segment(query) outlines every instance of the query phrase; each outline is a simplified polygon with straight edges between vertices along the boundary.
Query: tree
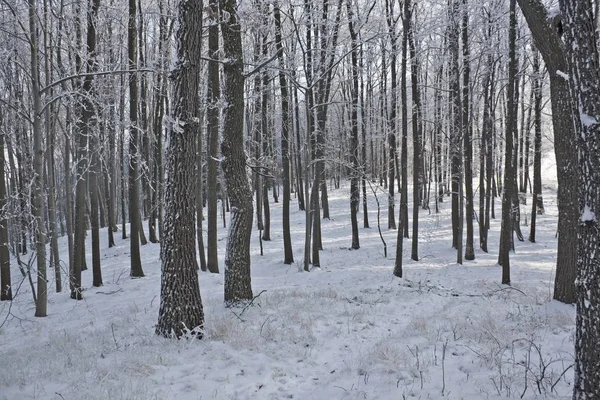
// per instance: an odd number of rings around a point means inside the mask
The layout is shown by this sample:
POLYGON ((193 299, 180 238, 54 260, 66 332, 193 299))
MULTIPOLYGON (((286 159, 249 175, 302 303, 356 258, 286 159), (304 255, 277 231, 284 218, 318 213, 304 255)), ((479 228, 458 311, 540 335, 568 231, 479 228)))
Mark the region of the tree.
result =
MULTIPOLYGON (((352 83, 351 94, 351 128, 350 149, 352 164, 350 198, 350 211, 352 231, 352 240, 351 249, 360 249, 357 214, 358 214, 360 198, 359 178, 360 168, 359 160, 358 127, 358 90, 359 92, 357 34, 355 30, 354 21, 354 15, 351 2, 347 1, 348 25, 351 38, 352 83)), ((393 220, 393 213, 391 217, 393 220)))
POLYGON ((284 264, 290 264, 294 262, 291 240, 290 225, 290 163, 289 146, 290 140, 289 136, 290 126, 290 120, 289 97, 287 79, 284 70, 284 55, 282 42, 281 25, 281 15, 278 3, 274 3, 275 33, 275 42, 280 70, 278 74, 281 94, 282 123, 281 146, 281 150, 283 173, 283 208, 282 213, 284 252, 284 264))
POLYGON ((506 130, 505 141, 505 156, 504 189, 502 197, 502 215, 500 241, 500 246, 498 260, 498 264, 502 266, 502 284, 510 284, 510 259, 509 254, 511 247, 511 237, 513 229, 513 209, 512 199, 517 190, 516 183, 516 178, 514 150, 515 130, 517 111, 516 98, 515 94, 517 67, 516 54, 516 0, 510 0, 509 25, 509 66, 507 90, 507 114, 505 126, 506 130))
MULTIPOLYGON (((8 300, 12 300, 12 289, 10 265, 9 243, 8 221, 7 212, 5 208, 7 201, 7 191, 5 177, 5 133, 0 132, 0 219, 0 301, 8 300)), ((0 109, 0 129, 4 121, 4 115, 0 109)))
POLYGON ((207 89, 206 93, 207 99, 207 109, 206 114, 207 122, 207 126, 206 130, 207 134, 207 268, 212 273, 219 273, 219 267, 218 262, 217 231, 218 214, 217 197, 218 154, 219 138, 219 104, 220 97, 219 66, 217 59, 219 54, 219 29, 217 20, 219 4, 217 0, 209 0, 210 17, 208 31, 208 55, 211 60, 208 64, 208 70, 207 89))
POLYGON ((417 52, 412 21, 412 6, 410 0, 404 0, 404 28, 408 41, 411 64, 411 82, 412 104, 412 125, 413 147, 413 211, 411 260, 419 261, 418 252, 418 237, 419 215, 419 208, 422 198, 422 188, 424 184, 423 173, 422 145, 423 139, 422 111, 421 102, 421 92, 419 86, 419 65, 417 57, 417 52))
POLYGON ((575 374, 573 400, 588 400, 600 398, 600 348, 598 344, 600 340, 600 261, 597 256, 600 249, 600 228, 597 214, 600 210, 600 160, 598 153, 600 146, 600 58, 591 0, 560 0, 560 7, 563 19, 566 52, 573 109, 573 116, 578 148, 579 206, 577 274, 577 307, 575 353, 575 374))
POLYGON ((36 248, 37 266, 37 296, 35 317, 47 317, 47 291, 46 268, 46 235, 44 219, 44 208, 43 171, 44 157, 42 123, 41 119, 42 115, 41 90, 39 59, 39 43, 35 0, 28 0, 29 39, 30 51, 30 66, 31 92, 33 99, 33 153, 34 176, 33 181, 33 195, 32 206, 35 225, 34 231, 36 248))
POLYGON ((450 60, 449 71, 449 83, 451 107, 450 138, 450 145, 451 195, 452 233, 452 247, 457 249, 458 257, 462 259, 462 236, 460 214, 460 189, 462 178, 462 153, 463 149, 461 145, 462 129, 462 121, 460 87, 459 52, 459 41, 460 25, 459 0, 451 0, 449 3, 449 11, 450 23, 448 35, 448 44, 450 60))
POLYGON ((221 150, 223 158, 223 168, 231 205, 230 214, 230 223, 225 256, 224 299, 227 304, 234 304, 240 301, 252 299, 252 294, 250 270, 250 239, 252 228, 253 212, 252 195, 246 172, 246 157, 244 147, 244 92, 243 55, 241 33, 236 0, 220 0, 223 19, 221 26, 224 59, 223 64, 224 76, 223 99, 225 105, 223 119, 223 140, 221 144, 221 150))
POLYGON ((170 77, 174 84, 173 102, 168 130, 169 142, 167 149, 165 195, 164 236, 161 241, 162 278, 161 285, 161 299, 156 334, 168 337, 173 336, 178 338, 190 332, 201 339, 204 316, 198 279, 195 243, 195 194, 196 187, 195 172, 197 144, 197 136, 200 132, 199 109, 199 95, 198 91, 200 74, 202 30, 202 2, 191 0, 180 0, 178 6, 178 17, 179 27, 176 34, 177 48, 177 61, 170 77))
POLYGON ((462 126, 464 138, 464 164, 465 198, 466 202, 465 206, 466 218, 466 244, 464 258, 467 260, 475 260, 473 233, 473 213, 474 215, 473 196, 472 161, 473 157, 472 134, 470 108, 470 56, 468 36, 468 30, 469 18, 467 10, 467 0, 463 0, 462 42, 463 48, 463 67, 462 108, 462 126))
POLYGON ((534 128, 535 132, 534 147, 534 170, 533 189, 532 210, 530 228, 530 234, 528 240, 532 243, 536 241, 536 219, 538 214, 543 214, 544 210, 542 197, 541 166, 542 151, 541 147, 542 135, 541 117, 542 111, 542 78, 540 73, 539 52, 535 48, 533 56, 533 79, 532 90, 534 94, 534 128))
POLYGON ((564 79, 564 73, 568 68, 565 53, 565 48, 561 38, 562 26, 558 17, 549 15, 547 10, 540 0, 517 0, 533 36, 536 47, 540 52, 549 73, 552 117, 557 168, 558 189, 557 193, 559 214, 558 221, 558 236, 556 275, 554 293, 554 299, 567 303, 574 303, 576 299, 575 286, 577 251, 577 221, 579 216, 578 203, 578 180, 573 178, 577 173, 577 151, 575 144, 577 140, 571 116, 572 112, 572 106, 569 91, 569 82, 564 79))
POLYGON ((128 63, 130 72, 129 81, 129 91, 130 95, 129 114, 130 119, 129 132, 129 205, 130 231, 130 254, 131 262, 130 277, 143 277, 144 273, 142 267, 140 253, 140 241, 141 215, 139 199, 139 137, 138 114, 138 94, 137 71, 137 28, 136 21, 137 15, 136 0, 129 0, 128 30, 128 38, 127 42, 128 54, 128 63))
MULTIPOLYGON (((396 229, 395 212, 395 180, 397 164, 396 125, 397 91, 397 73, 396 69, 397 49, 397 39, 398 35, 396 29, 398 18, 394 16, 394 1, 385 0, 386 14, 386 18, 391 45, 390 64, 391 83, 390 92, 390 109, 388 121, 389 128, 388 133, 388 140, 389 152, 387 168, 388 176, 388 229, 396 229)), ((401 78, 405 83, 406 61, 406 42, 405 35, 403 39, 403 49, 402 74, 401 78)), ((404 163, 406 158, 403 152, 402 157, 402 162, 404 163)), ((403 189, 406 182, 402 180, 403 189)), ((401 199, 401 213, 403 203, 401 199)), ((399 227, 403 231, 403 224, 399 227)), ((403 165, 402 172, 406 170, 403 165)), ((403 122, 407 119, 403 117, 403 122)), ((405 107, 405 101, 402 106, 405 107)))

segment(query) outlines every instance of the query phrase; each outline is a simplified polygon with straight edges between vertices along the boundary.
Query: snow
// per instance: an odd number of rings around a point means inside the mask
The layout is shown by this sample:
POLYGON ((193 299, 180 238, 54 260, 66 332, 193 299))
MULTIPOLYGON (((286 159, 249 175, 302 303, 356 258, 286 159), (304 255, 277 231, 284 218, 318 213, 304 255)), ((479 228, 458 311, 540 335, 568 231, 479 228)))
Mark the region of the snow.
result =
MULTIPOLYGON (((375 201, 369 200, 371 229, 360 228, 361 250, 350 250, 349 185, 330 191, 331 220, 323 220, 322 268, 306 273, 298 272, 303 250, 304 215, 293 201, 291 226, 296 265, 282 265, 281 203, 272 204, 272 242, 263 242, 265 255, 260 257, 257 230, 252 239, 252 279, 254 295, 261 293, 250 308, 226 308, 223 303, 223 275, 198 272, 206 320, 204 340, 169 340, 154 335, 159 304, 160 282, 159 246, 151 244, 141 247, 145 278, 129 279, 129 243, 116 233, 116 248, 101 243, 104 287, 91 288, 91 270, 83 271, 84 301, 74 302, 67 293, 49 293, 48 318, 33 318, 34 306, 27 281, 22 283, 16 266, 13 275, 15 302, 0 302, 0 399, 429 399, 502 399, 511 397, 529 399, 568 399, 572 390, 572 374, 575 308, 551 300, 556 253, 556 204, 554 192, 544 189, 545 215, 537 217, 537 243, 516 242, 517 251, 511 257, 513 287, 500 285, 501 271, 496 265, 500 220, 492 220, 489 255, 476 249, 476 260, 459 267, 450 239, 450 200, 446 197, 440 214, 420 211, 420 262, 410 261, 410 242, 405 243, 404 280, 393 277, 394 258, 385 258, 378 234, 375 201)), ((397 232, 386 229, 386 196, 379 196, 382 212, 381 225, 391 255, 397 232)), ((218 246, 222 271, 227 229, 220 228, 218 246)), ((531 198, 522 209, 522 221, 529 220, 531 198)))
POLYGON ((581 122, 585 127, 589 127, 598 124, 598 121, 596 117, 591 116, 580 110, 580 118, 581 122))
POLYGON ((585 205, 585 206, 580 218, 582 222, 589 222, 596 221, 596 217, 594 211, 593 212, 589 206, 590 205, 585 205))
POLYGON ((558 70, 557 69, 556 74, 562 78, 566 81, 569 81, 569 75, 566 73, 560 70, 558 70))

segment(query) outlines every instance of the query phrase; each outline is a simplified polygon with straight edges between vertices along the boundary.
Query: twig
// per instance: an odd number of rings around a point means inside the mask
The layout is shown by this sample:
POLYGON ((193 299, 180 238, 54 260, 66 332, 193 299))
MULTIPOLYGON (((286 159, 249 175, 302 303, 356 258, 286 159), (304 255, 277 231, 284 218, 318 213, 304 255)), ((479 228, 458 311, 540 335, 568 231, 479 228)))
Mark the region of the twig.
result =
POLYGON ((262 293, 266 292, 266 290, 262 290, 262 291, 251 299, 245 306, 239 314, 236 314, 236 313, 232 311, 233 314, 239 319, 243 322, 245 322, 241 317, 243 314, 253 303, 262 293))
POLYGON ((496 290, 491 291, 490 293, 494 293, 499 292, 510 289, 515 290, 527 297, 529 296, 521 290, 512 286, 505 286, 507 287, 503 287, 496 290))
POLYGON ((122 287, 121 289, 120 287, 119 289, 114 291, 109 292, 105 292, 99 291, 95 293, 97 294, 111 295, 122 291, 123 291, 122 287))

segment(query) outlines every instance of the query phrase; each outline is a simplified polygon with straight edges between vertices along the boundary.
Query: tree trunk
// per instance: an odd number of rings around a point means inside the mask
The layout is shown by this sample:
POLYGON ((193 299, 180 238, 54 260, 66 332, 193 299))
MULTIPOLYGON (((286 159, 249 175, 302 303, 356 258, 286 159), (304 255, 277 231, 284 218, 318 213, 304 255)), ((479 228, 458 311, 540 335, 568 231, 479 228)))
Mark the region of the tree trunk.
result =
POLYGON ((352 164, 350 198, 350 211, 352 234, 351 249, 360 249, 358 225, 357 214, 358 214, 360 198, 359 178, 360 170, 358 136, 358 97, 359 83, 357 38, 357 34, 354 28, 354 20, 353 5, 349 0, 347 4, 348 22, 348 26, 351 38, 352 85, 351 92, 351 127, 350 150, 352 164))
POLYGON ((221 11, 227 22, 222 23, 221 30, 223 39, 224 65, 224 98, 223 137, 221 148, 223 159, 223 168, 227 185, 227 189, 231 204, 230 220, 225 259, 225 288, 224 299, 227 304, 231 304, 252 299, 252 294, 250 270, 250 239, 252 227, 253 212, 252 195, 246 172, 246 159, 244 145, 244 90, 243 57, 241 34, 241 29, 238 18, 236 0, 221 0, 221 11))
POLYGON ((572 303, 576 302, 575 284, 577 257, 577 227, 576 222, 579 218, 578 199, 578 180, 573 178, 577 173, 578 154, 575 144, 577 139, 572 121, 572 105, 569 93, 569 82, 564 79, 564 71, 568 70, 565 54, 564 46, 558 30, 558 21, 549 18, 546 8, 539 0, 517 0, 532 33, 536 46, 543 58, 549 72, 552 113, 558 185, 558 230, 559 234, 557 250, 557 261, 554 294, 554 299, 567 303, 572 303))
MULTIPOLYGON (((396 19, 393 13, 395 2, 386 0, 386 18, 391 45, 390 66, 391 81, 390 82, 390 111, 388 119, 388 151, 389 151, 387 168, 388 174, 388 229, 396 229, 395 212, 395 177, 397 153, 396 144, 396 119, 397 97, 397 75, 396 71, 397 47, 396 19)), ((406 38, 404 37, 402 43, 402 52, 403 56, 402 65, 401 79, 403 83, 402 90, 406 91, 406 38)), ((405 159, 403 155, 402 160, 403 163, 402 170, 405 171, 405 159)), ((404 124, 406 118, 402 118, 404 124)), ((405 107, 405 100, 402 106, 405 107)), ((402 208, 402 199, 401 201, 401 210, 402 208)))
POLYGON ((536 219, 538 214, 543 214, 541 171, 542 147, 541 149, 542 135, 541 119, 542 109, 542 81, 540 73, 539 56, 539 51, 535 48, 533 56, 533 85, 532 90, 534 94, 534 128, 535 132, 534 149, 534 180, 533 189, 532 210, 529 239, 530 242, 535 243, 536 239, 536 219))
POLYGON ((472 125, 470 119, 470 105, 469 101, 470 91, 469 87, 470 83, 470 55, 468 39, 468 23, 467 0, 463 0, 462 45, 463 43, 463 85, 462 92, 463 96, 462 111, 462 122, 464 139, 464 177, 466 225, 466 245, 464 258, 467 260, 475 260, 474 245, 474 240, 473 215, 474 217, 473 194, 472 160, 473 158, 472 133, 472 125))
POLYGON ((282 123, 281 146, 283 177, 283 205, 282 217, 283 231, 284 253, 284 264, 289 264, 294 263, 290 229, 290 163, 289 146, 290 140, 289 136, 290 122, 290 116, 288 87, 287 80, 284 70, 285 66, 281 30, 281 19, 279 5, 276 1, 274 5, 275 31, 275 42, 280 70, 278 74, 281 96, 282 123))
MULTIPOLYGON (((0 133, 0 209, 2 212, 0 215, 0 301, 8 300, 12 300, 12 288, 10 264, 8 221, 8 214, 4 211, 8 196, 5 179, 5 134, 3 129, 0 133)), ((0 129, 4 121, 4 115, 0 109, 0 129)))
POLYGON ((37 264, 37 296, 35 317, 47 317, 47 291, 46 268, 46 233, 44 219, 44 210, 43 167, 44 161, 43 138, 41 115, 42 106, 40 89, 41 85, 39 74, 38 36, 37 29, 36 4, 35 0, 29 0, 28 4, 30 57, 31 77, 31 91, 33 99, 33 162, 34 169, 32 205, 35 228, 34 234, 35 236, 37 264))
MULTIPOLYGON (((212 273, 219 273, 217 238, 218 209, 217 198, 218 194, 217 183, 218 165, 219 127, 219 107, 218 103, 220 99, 219 65, 217 60, 219 53, 219 28, 215 20, 214 23, 209 24, 208 31, 208 55, 210 59, 216 61, 209 61, 208 66, 207 93, 207 109, 206 113, 207 121, 207 234, 207 268, 212 273)), ((218 0, 210 0, 209 7, 215 19, 218 15, 218 0)))
POLYGON ((460 84, 459 55, 459 41, 460 23, 459 0, 452 0, 450 7, 450 24, 448 43, 450 55, 450 80, 449 84, 451 107, 451 125, 449 149, 450 154, 451 188, 452 242, 452 247, 461 253, 463 248, 459 248, 459 235, 463 235, 460 229, 460 202, 459 195, 462 171, 462 156, 463 148, 461 145, 461 139, 463 131, 462 122, 460 84))
POLYGON ((162 278, 161 287, 161 298, 156 333, 166 337, 192 335, 201 338, 204 321, 204 316, 198 280, 195 243, 196 181, 196 154, 198 147, 197 137, 200 133, 200 121, 198 117, 199 99, 198 91, 201 59, 202 25, 202 2, 190 0, 180 0, 178 6, 177 61, 171 75, 174 86, 173 104, 171 110, 166 166, 164 236, 161 241, 162 278))
POLYGON ((516 0, 510 0, 509 48, 509 64, 507 94, 507 103, 505 145, 505 156, 504 189, 502 199, 502 216, 498 264, 502 266, 502 284, 510 284, 510 259, 509 254, 511 246, 511 237, 513 229, 512 206, 512 199, 517 189, 516 182, 515 158, 513 154, 514 149, 515 131, 515 127, 517 114, 515 90, 517 69, 516 52, 516 0))
POLYGON ((600 66, 597 37, 592 11, 592 2, 588 0, 560 0, 565 37, 565 48, 569 70, 569 78, 573 107, 573 119, 577 140, 579 159, 578 171, 579 183, 579 205, 580 215, 578 224, 577 291, 577 307, 575 349, 575 371, 573 400, 588 400, 600 398, 600 324, 600 261, 598 254, 600 247, 600 232, 597 214, 600 209, 600 160, 597 155, 600 144, 600 66))
POLYGON ((418 237, 419 215, 419 208, 422 198, 422 187, 424 183, 422 165, 423 167, 422 152, 422 141, 423 131, 421 109, 421 97, 418 80, 419 70, 412 21, 412 13, 410 0, 404 0, 404 27, 408 40, 411 63, 411 80, 412 106, 412 123, 413 145, 413 210, 412 233, 411 260, 419 261, 418 252, 418 237))
POLYGON ((143 277, 144 273, 142 267, 140 253, 140 228, 142 227, 141 220, 139 185, 139 137, 138 114, 138 98, 137 67, 137 56, 136 52, 137 42, 137 28, 136 21, 137 17, 136 0, 129 0, 128 31, 128 64, 130 72, 129 77, 129 90, 130 96, 129 115, 130 119, 129 132, 129 206, 130 232, 130 256, 131 262, 130 277, 143 277))

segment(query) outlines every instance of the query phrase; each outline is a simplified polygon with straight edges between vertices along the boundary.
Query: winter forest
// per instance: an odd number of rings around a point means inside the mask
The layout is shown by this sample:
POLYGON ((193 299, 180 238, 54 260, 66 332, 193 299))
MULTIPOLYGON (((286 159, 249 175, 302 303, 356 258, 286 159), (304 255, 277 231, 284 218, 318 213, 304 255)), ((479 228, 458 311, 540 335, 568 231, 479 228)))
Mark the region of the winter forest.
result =
POLYGON ((600 0, 75 0, 0 0, 0 399, 69 399, 600 399, 600 233, 596 214, 600 207, 600 0))

